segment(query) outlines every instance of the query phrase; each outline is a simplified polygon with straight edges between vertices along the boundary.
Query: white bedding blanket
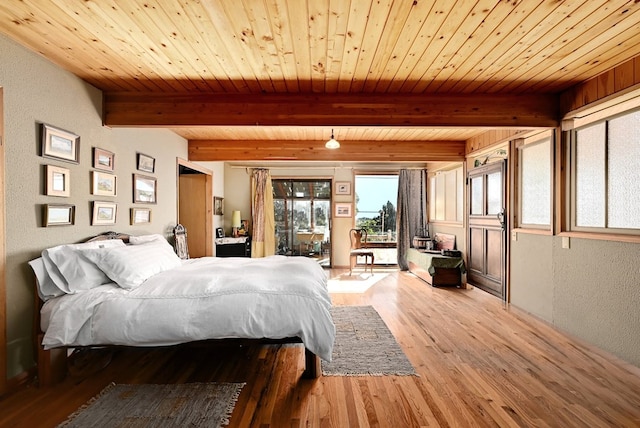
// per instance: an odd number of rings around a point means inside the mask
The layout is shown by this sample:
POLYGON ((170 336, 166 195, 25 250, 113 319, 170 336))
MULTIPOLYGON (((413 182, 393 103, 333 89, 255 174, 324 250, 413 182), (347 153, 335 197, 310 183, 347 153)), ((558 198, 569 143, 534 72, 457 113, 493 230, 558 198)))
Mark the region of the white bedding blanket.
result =
POLYGON ((126 291, 115 284, 106 284, 84 292, 57 297, 46 302, 42 309, 42 328, 45 333, 43 344, 46 349, 62 346, 115 345, 142 346, 163 346, 198 340, 226 338, 277 338, 300 337, 306 348, 325 360, 330 361, 335 334, 335 328, 329 311, 331 303, 327 288, 327 276, 317 262, 301 257, 272 256, 264 258, 217 258, 209 257, 187 260, 180 267, 152 276, 136 289, 126 291))

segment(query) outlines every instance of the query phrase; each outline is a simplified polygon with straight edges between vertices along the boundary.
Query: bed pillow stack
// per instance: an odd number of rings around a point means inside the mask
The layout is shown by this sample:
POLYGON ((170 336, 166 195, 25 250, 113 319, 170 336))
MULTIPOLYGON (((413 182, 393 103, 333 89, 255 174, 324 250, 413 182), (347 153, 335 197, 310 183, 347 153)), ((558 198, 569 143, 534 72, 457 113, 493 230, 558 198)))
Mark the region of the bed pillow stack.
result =
POLYGON ((93 288, 111 281, 107 275, 93 262, 83 256, 82 251, 90 249, 99 250, 126 246, 121 239, 115 239, 74 244, 61 245, 44 250, 39 258, 29 262, 35 273, 38 280, 40 298, 45 301, 50 298, 66 294, 72 294, 93 288))
POLYGON ((82 251, 82 255, 94 263, 113 281, 123 288, 132 289, 137 287, 150 277, 167 270, 178 267, 183 264, 165 238, 160 239, 153 239, 148 242, 136 245, 104 249, 88 249, 82 251))

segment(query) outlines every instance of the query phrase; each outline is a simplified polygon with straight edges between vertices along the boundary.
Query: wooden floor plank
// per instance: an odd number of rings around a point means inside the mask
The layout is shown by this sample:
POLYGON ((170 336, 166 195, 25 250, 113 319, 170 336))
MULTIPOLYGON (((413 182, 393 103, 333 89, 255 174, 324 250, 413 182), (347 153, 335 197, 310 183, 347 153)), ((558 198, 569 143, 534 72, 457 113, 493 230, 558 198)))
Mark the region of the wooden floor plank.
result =
MULTIPOLYGON (((487 427, 535 426, 540 427, 579 427, 640 426, 640 370, 576 339, 478 289, 433 288, 407 272, 393 271, 363 294, 333 294, 333 305, 372 305, 379 313, 420 376, 379 376, 302 378, 304 359, 302 345, 224 345, 198 344, 152 349, 121 348, 116 351, 109 366, 89 376, 69 377, 56 387, 40 388, 30 385, 0 400, 0 427, 54 427, 111 383, 246 382, 231 418, 230 427, 458 427, 462 426, 487 427)), ((333 269, 333 276, 344 272, 333 269)))

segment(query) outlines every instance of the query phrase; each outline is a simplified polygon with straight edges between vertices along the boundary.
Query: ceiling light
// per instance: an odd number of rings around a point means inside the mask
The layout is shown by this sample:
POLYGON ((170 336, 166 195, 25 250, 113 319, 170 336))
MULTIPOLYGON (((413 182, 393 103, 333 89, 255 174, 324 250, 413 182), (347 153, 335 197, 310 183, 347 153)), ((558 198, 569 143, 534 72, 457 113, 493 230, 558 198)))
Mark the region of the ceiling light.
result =
POLYGON ((336 149, 340 148, 340 144, 334 137, 333 129, 332 128, 332 132, 330 140, 329 140, 325 143, 325 147, 328 149, 336 149))

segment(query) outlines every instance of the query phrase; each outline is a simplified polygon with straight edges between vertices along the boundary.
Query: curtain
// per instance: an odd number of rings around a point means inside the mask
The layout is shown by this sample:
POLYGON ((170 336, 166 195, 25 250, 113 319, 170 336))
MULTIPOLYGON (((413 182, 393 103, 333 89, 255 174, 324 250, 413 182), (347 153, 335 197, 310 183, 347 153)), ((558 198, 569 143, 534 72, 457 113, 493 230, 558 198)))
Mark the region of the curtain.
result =
POLYGON ((263 257, 275 254, 275 227, 272 185, 270 173, 268 169, 253 169, 251 179, 252 217, 252 257, 263 257))
POLYGON ((427 170, 410 170, 402 169, 400 171, 398 185, 397 218, 397 251, 398 265, 401 270, 408 270, 408 265, 406 257, 407 250, 411 247, 411 241, 414 236, 428 233, 427 212, 426 213, 427 199, 427 170))

